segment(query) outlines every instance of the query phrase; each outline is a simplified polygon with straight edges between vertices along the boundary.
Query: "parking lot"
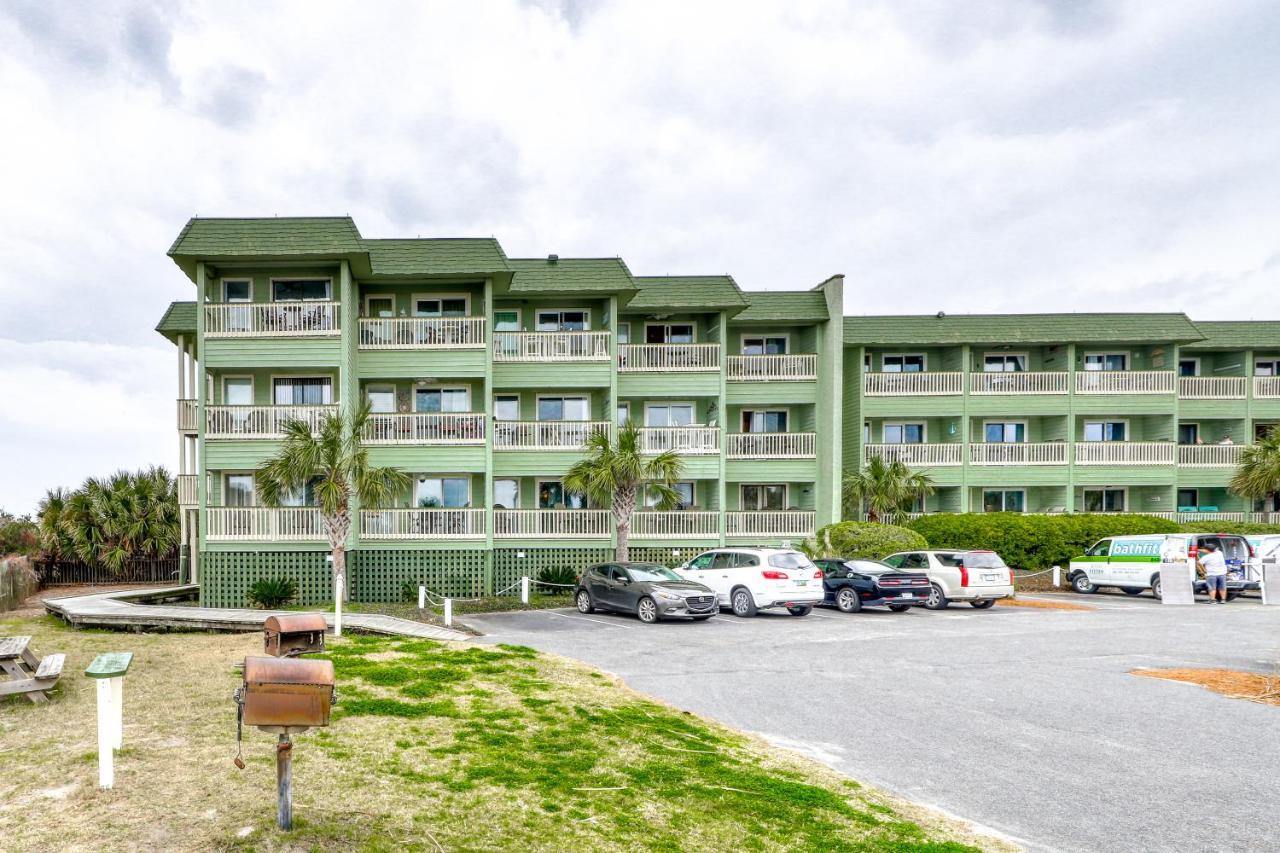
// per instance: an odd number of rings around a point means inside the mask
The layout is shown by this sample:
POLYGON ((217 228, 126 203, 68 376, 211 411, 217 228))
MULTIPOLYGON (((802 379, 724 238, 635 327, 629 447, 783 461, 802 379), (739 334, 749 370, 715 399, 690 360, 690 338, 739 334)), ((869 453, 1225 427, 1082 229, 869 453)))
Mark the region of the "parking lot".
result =
POLYGON ((1280 766, 1280 708, 1218 696, 1196 686, 1128 675, 1136 667, 1220 667, 1270 672, 1280 664, 1280 608, 1264 608, 1255 597, 1215 606, 1166 607, 1151 598, 1105 593, 1091 596, 1035 596, 1095 606, 1089 612, 1000 607, 980 612, 962 604, 941 612, 891 613, 879 607, 850 615, 823 608, 802 619, 771 612, 749 620, 722 614, 702 623, 676 622, 642 625, 632 617, 568 610, 518 612, 466 618, 490 642, 520 643, 576 658, 618 675, 638 690, 820 759, 853 777, 971 821, 1037 850, 1256 850, 1280 847, 1275 817, 1275 769, 1280 766))

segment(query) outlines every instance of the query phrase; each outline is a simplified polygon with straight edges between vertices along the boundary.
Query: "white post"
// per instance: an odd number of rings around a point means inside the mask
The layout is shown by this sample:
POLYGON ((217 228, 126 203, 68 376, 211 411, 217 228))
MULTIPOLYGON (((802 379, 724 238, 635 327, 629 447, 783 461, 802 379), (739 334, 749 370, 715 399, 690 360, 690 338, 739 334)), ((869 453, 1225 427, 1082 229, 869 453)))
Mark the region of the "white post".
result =
POLYGON ((108 789, 113 788, 114 778, 113 755, 114 731, 114 712, 112 708, 112 696, 113 692, 109 679, 99 678, 96 682, 98 742, 99 788, 108 789))
POLYGON ((529 603, 530 589, 530 580, 528 576, 521 576, 521 602, 526 605, 529 603))
POLYGON ((177 399, 185 399, 185 390, 184 385, 186 376, 185 357, 186 350, 184 336, 179 334, 177 341, 178 369, 177 399))
POLYGON ((113 747, 120 750, 123 746, 123 677, 116 677, 109 680, 111 685, 111 696, 113 716, 113 747))
POLYGON ((342 604, 344 580, 343 576, 338 576, 335 580, 335 637, 342 637, 342 604))
POLYGON ((196 343, 193 339, 189 348, 188 367, 188 378, 187 382, 186 393, 190 399, 196 399, 198 396, 196 382, 196 343))
POLYGON ((425 609, 425 601, 426 591, 425 586, 420 585, 418 592, 418 609, 425 609))
POLYGON ((1061 587, 1061 567, 1055 564, 1052 568, 1053 572, 1052 576, 1053 580, 1053 586, 1056 588, 1061 587))
POLYGON ((449 598, 445 598, 444 603, 444 623, 446 627, 451 627, 452 621, 452 600, 449 598))

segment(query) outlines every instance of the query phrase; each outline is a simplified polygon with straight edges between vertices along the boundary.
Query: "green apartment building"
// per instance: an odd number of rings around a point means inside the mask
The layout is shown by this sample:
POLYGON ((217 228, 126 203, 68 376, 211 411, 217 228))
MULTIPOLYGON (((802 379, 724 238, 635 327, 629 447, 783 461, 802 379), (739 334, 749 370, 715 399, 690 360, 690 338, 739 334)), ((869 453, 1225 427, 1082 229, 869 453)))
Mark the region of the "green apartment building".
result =
POLYGON ((273 510, 256 501, 252 472, 279 448, 282 423, 350 410, 367 398, 375 411, 364 435, 373 461, 410 472, 414 484, 390 506, 358 507, 349 545, 351 596, 357 600, 394 599, 419 583, 459 597, 500 590, 547 567, 608 559, 613 545, 610 514, 566 493, 559 482, 590 432, 629 419, 641 425, 646 447, 678 450, 686 463, 678 511, 642 510, 633 521, 632 550, 638 558, 672 562, 713 544, 797 542, 840 516, 840 473, 876 454, 928 469, 940 488, 920 511, 1133 511, 1229 518, 1278 509, 1246 506, 1224 490, 1240 448, 1280 419, 1280 323, 1194 323, 1181 314, 843 317, 843 277, 835 276, 806 291, 744 292, 730 276, 635 276, 620 258, 509 258, 494 239, 367 239, 345 218, 191 219, 168 253, 195 286, 195 300, 172 303, 156 329, 178 347, 179 497, 191 569, 208 604, 239 605, 245 586, 257 577, 286 573, 298 578, 305 601, 330 596, 323 529, 306 493, 273 510))

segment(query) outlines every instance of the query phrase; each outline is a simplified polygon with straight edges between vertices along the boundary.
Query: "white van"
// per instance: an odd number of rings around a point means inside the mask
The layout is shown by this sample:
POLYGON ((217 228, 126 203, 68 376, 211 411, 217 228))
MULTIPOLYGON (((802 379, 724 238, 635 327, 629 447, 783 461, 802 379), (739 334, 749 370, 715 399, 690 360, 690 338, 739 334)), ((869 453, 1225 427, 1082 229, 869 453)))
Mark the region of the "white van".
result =
MULTIPOLYGON (((1115 587, 1130 595, 1136 595, 1148 590, 1160 598, 1160 570, 1162 563, 1185 563, 1189 556, 1196 557, 1203 545, 1211 543, 1223 554, 1228 566, 1227 587, 1230 599, 1246 588, 1258 588, 1250 566, 1254 550, 1244 536, 1221 534, 1195 534, 1154 534, 1108 537, 1097 542, 1082 555, 1071 560, 1067 578, 1073 590, 1079 593, 1091 593, 1102 587, 1115 587)), ((1195 592, 1204 592, 1206 587, 1202 578, 1194 582, 1195 592)))

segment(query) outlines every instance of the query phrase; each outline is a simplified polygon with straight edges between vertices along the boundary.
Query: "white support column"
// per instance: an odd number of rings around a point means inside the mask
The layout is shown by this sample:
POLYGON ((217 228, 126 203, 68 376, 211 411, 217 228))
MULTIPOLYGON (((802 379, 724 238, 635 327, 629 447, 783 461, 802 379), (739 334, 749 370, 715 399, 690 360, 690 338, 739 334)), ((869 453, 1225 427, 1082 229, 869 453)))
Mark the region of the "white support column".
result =
POLYGON ((113 707, 113 690, 109 679, 99 678, 96 682, 98 742, 99 788, 108 789, 113 788, 114 778, 113 753, 115 738, 114 730, 115 722, 113 707))
POLYGON ((196 356, 195 341, 193 340, 190 346, 187 363, 188 371, 188 377, 186 389, 186 396, 189 398, 195 398, 196 368, 196 356))
POLYGON ((185 350, 184 336, 179 335, 177 341, 178 367, 178 374, 177 399, 185 399, 186 395, 184 385, 187 373, 184 364, 186 349, 185 350))

